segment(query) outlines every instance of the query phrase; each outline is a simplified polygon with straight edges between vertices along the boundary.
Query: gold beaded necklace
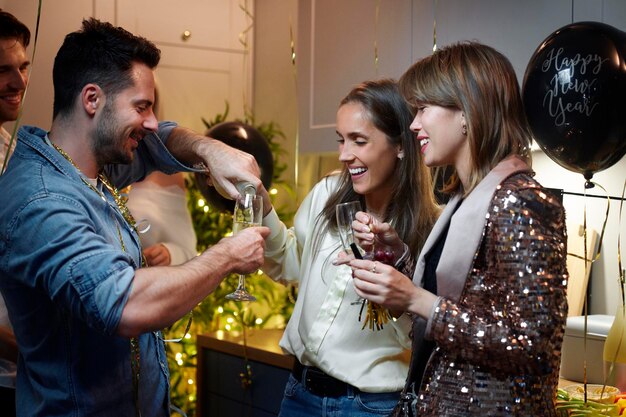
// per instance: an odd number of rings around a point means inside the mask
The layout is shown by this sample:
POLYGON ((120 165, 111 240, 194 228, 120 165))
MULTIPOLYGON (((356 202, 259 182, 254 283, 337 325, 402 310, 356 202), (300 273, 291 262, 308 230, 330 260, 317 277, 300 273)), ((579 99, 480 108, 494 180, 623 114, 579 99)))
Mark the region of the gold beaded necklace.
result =
MULTIPOLYGON (((116 187, 112 185, 104 173, 100 172, 97 177, 109 191, 111 193, 118 208, 123 217, 130 226, 134 229, 136 225, 136 223, 126 204, 125 199, 120 194, 116 187)), ((71 157, 61 148, 57 144, 52 144, 55 149, 67 160, 80 172, 80 170, 71 157)), ((81 175, 82 182, 102 197, 105 197, 98 189, 81 175)))
MULTIPOLYGON (((132 337, 130 340, 131 353, 130 357, 133 387, 133 392, 136 415, 138 417, 142 416, 139 404, 138 392, 140 368, 140 349, 138 337, 132 337)), ((104 173, 100 171, 98 178, 111 194, 120 213, 127 223, 135 230, 136 223, 126 204, 125 200, 120 194, 116 187, 112 185, 104 173)), ((82 172, 70 156, 61 148, 52 142, 52 146, 69 162, 82 174, 82 172)), ((101 198, 106 199, 103 193, 99 190, 82 175, 80 175, 82 182, 89 188, 98 194, 101 198)), ((116 221, 117 234, 123 251, 126 252, 125 246, 119 225, 116 221)), ((145 259, 141 253, 141 267, 145 266, 145 259)))

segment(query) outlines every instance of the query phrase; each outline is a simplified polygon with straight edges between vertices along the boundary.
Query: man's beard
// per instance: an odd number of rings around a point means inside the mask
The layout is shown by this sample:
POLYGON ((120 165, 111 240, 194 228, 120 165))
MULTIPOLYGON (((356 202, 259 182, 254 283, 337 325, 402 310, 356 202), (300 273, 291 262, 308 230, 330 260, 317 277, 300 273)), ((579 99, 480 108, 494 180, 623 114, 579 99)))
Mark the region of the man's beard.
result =
POLYGON ((124 146, 124 141, 126 140, 126 136, 112 109, 113 103, 108 101, 104 107, 101 117, 97 125, 92 146, 93 151, 99 166, 101 167, 108 164, 130 164, 134 158, 127 152, 124 146))

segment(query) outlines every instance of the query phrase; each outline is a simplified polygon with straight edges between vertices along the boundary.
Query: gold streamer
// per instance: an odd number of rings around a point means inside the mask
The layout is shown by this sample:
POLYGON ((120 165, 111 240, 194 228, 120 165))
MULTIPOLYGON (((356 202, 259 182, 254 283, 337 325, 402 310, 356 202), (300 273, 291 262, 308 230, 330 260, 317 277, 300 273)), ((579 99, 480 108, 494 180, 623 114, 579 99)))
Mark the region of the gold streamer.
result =
POLYGON ((296 72, 296 59, 295 44, 292 25, 291 16, 289 18, 290 46, 291 52, 291 61, 293 68, 294 76, 296 72))
MULTIPOLYGON (((622 267, 621 258, 621 222, 624 199, 626 191, 626 180, 625 180, 622 193, 618 218, 618 229, 617 252, 618 267, 619 281, 623 308, 616 314, 626 311, 624 307, 626 307, 625 288, 625 272, 622 267)), ((614 368, 618 353, 620 351, 621 345, 624 339, 624 330, 622 327, 622 333, 620 336, 620 340, 616 350, 607 375, 604 382, 602 393, 603 393, 608 380, 613 377, 614 368)))
POLYGON ((382 330, 387 322, 393 318, 390 311, 384 307, 376 303, 374 303, 364 298, 361 302, 361 306, 358 317, 358 322, 363 321, 361 331, 367 327, 371 330, 382 330), (366 307, 366 314, 363 320, 363 311, 366 307))
POLYGON ((381 0, 377 0, 375 8, 375 28, 374 51, 374 59, 375 73, 378 77, 379 70, 379 66, 378 43, 379 23, 380 1, 381 0))
POLYGON ((248 0, 245 0, 239 4, 239 8, 243 11, 245 15, 250 21, 249 25, 244 30, 239 33, 238 38, 240 43, 244 49, 244 57, 242 65, 242 71, 244 82, 242 88, 243 107, 244 115, 249 115, 251 112, 248 105, 246 92, 248 68, 250 51, 249 52, 248 33, 254 26, 254 17, 248 7, 248 0))
POLYGON ((626 181, 625 179, 622 192, 619 212, 618 221, 618 232, 617 249, 618 269, 620 285, 622 298, 622 302, 623 306, 626 306, 626 301, 625 290, 626 280, 625 271, 622 267, 621 256, 621 226, 622 212, 624 204, 624 199, 626 192, 626 181))
MULTIPOLYGON (((596 255, 593 259, 589 259, 585 253, 583 257, 577 254, 568 252, 567 255, 575 257, 575 258, 585 260, 586 262, 585 264, 587 269, 587 263, 592 263, 596 261, 600 258, 602 245, 610 210, 610 197, 606 189, 599 184, 591 181, 587 181, 585 187, 585 192, 582 196, 586 197, 586 189, 596 186, 603 190, 606 194, 607 202, 605 217, 599 238, 598 245, 598 251, 596 255)), ((584 207, 583 233, 585 252, 586 252, 586 238, 587 234, 586 221, 586 203, 584 207)))
POLYGON ((192 325, 193 317, 193 308, 189 313, 189 318, 182 336, 178 338, 170 339, 165 339, 161 336, 158 337, 164 342, 169 343, 178 343, 182 341, 189 333, 191 325, 192 325))
POLYGON ((433 14, 433 54, 437 49, 436 30, 436 14, 438 2, 438 0, 433 0, 434 7, 433 14))
MULTIPOLYGON (((294 151, 295 155, 294 160, 294 180, 295 184, 294 188, 296 191, 296 199, 299 203, 298 195, 299 167, 299 150, 300 146, 299 127, 299 114, 297 111, 296 116, 295 148, 294 151)), ((297 102, 298 90, 296 58, 296 53, 293 29, 292 19, 290 14, 289 19, 290 49, 291 49, 291 59, 293 79, 295 88, 295 96, 297 102)))
POLYGON ((251 22, 239 35, 239 40, 246 50, 246 52, 248 48, 247 35, 248 33, 253 27, 254 18, 252 14, 248 9, 248 4, 247 0, 244 0, 244 4, 239 4, 239 7, 244 13, 251 21, 251 22))
MULTIPOLYGON (((9 144, 2 166, 0 169, 0 176, 5 172, 9 157, 10 152, 13 147, 15 140, 17 131, 21 120, 24 103, 28 90, 29 83, 27 83, 18 112, 18 115, 13 127, 9 144)), ((37 47, 40 23, 42 4, 43 0, 39 0, 35 30, 35 34, 33 42, 33 50, 32 50, 30 67, 28 72, 29 78, 33 70, 35 59, 35 54, 37 47)))
MULTIPOLYGON (((583 256, 568 252, 567 255, 572 256, 585 261, 585 276, 587 276, 591 264, 600 258, 603 239, 610 210, 610 197, 606 189, 599 184, 591 181, 586 181, 584 186, 583 199, 584 197, 583 216, 583 256), (607 200, 607 206, 604 220, 598 243, 598 251, 596 255, 593 259, 589 259, 587 248, 587 225, 586 190, 596 186, 605 192, 607 200)), ((584 318, 583 327, 583 389, 584 389, 583 398, 584 402, 587 403, 587 338, 588 316, 588 307, 586 297, 583 304, 583 314, 584 318)), ((605 379, 605 385, 612 372, 614 360, 605 379)), ((623 284, 622 286, 622 295, 623 293, 623 284)))
MULTIPOLYGON (((599 184, 591 181, 586 181, 585 184, 583 196, 585 199, 583 210, 583 235, 584 257, 582 258, 575 254, 569 253, 567 254, 577 258, 585 260, 585 274, 586 276, 591 264, 600 258, 604 235, 610 211, 610 197, 606 189, 599 184), (593 259, 589 259, 587 252, 587 221, 586 198, 586 189, 596 186, 605 192, 607 200, 607 206, 598 244, 598 251, 596 255, 593 259)), ((583 350, 583 387, 584 393, 583 399, 586 404, 587 402, 587 362, 586 358, 587 354, 587 338, 588 310, 587 301, 585 298, 584 307, 583 350)), ((623 340, 624 340, 624 330, 623 328, 619 343, 604 381, 601 396, 604 392, 604 390, 613 373, 615 362, 623 340)), ((622 298, 623 305, 625 301, 624 294, 624 283, 621 271, 620 274, 620 287, 622 298)), ((621 265, 620 259, 619 240, 618 235, 618 264, 621 265)), ((621 209, 622 205, 620 205, 620 217, 621 215, 621 209)))

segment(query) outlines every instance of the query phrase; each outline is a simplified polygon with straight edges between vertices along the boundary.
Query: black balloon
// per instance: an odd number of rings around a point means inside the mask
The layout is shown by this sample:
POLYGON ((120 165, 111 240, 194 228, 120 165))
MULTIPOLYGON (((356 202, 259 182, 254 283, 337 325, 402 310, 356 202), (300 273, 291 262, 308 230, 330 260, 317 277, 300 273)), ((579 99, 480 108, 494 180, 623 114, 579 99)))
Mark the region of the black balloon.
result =
MULTIPOLYGON (((273 176, 273 156, 268 143, 264 136, 255 128, 247 124, 237 121, 220 123, 214 126, 205 134, 210 137, 221 141, 228 145, 248 153, 255 157, 261 171, 261 180, 267 190, 269 189, 273 176)), ((223 197, 216 191, 214 187, 207 185, 207 176, 202 173, 195 173, 196 182, 201 193, 206 199, 212 208, 222 211, 231 211, 235 208, 233 201, 223 197)))
POLYGON ((563 167, 584 175, 589 181, 594 173, 607 168, 619 161, 626 152, 626 33, 606 24, 595 22, 579 22, 562 27, 546 38, 533 54, 525 73, 522 91, 525 110, 536 141, 549 157, 563 167))

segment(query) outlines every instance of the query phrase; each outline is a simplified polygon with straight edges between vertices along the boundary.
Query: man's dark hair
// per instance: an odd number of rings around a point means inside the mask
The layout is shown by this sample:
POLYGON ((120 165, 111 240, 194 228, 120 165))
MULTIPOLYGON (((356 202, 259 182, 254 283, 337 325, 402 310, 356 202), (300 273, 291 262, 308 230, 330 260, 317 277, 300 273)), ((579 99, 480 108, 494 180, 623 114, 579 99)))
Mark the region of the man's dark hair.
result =
POLYGON ((55 58, 53 70, 54 100, 53 117, 63 114, 69 114, 77 96, 85 85, 91 83, 98 85, 107 95, 115 96, 119 92, 133 85, 130 71, 134 63, 141 63, 153 69, 158 65, 160 58, 160 51, 153 43, 142 37, 136 36, 120 27, 116 27, 107 22, 102 22, 93 18, 83 20, 81 30, 71 33, 67 35, 55 58))
POLYGON ((13 15, 0 9, 0 39, 17 39, 26 48, 29 44, 31 35, 29 29, 13 15))

